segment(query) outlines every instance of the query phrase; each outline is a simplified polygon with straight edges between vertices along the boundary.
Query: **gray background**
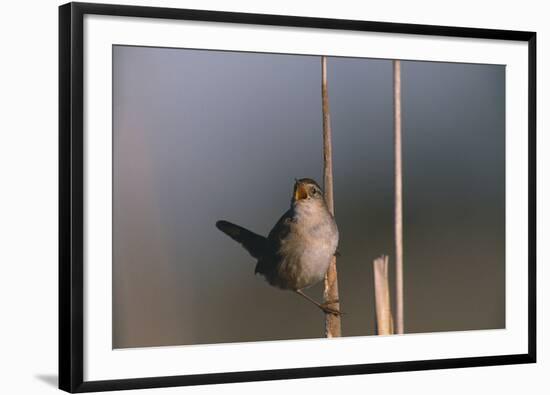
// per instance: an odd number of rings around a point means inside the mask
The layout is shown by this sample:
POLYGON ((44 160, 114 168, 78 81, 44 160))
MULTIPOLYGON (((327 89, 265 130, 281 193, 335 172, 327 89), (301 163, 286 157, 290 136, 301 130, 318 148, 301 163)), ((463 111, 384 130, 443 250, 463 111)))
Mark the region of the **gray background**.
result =
MULTIPOLYGON (((113 52, 113 88, 114 96, 113 347, 125 347, 272 340, 323 337, 324 315, 301 297, 271 287, 253 274, 254 262, 241 247, 215 228, 216 219, 226 219, 265 235, 289 205, 294 177, 310 177, 322 181, 322 138, 319 57, 115 46, 113 52)), ((405 294, 406 333, 505 327, 504 190, 505 66, 403 61, 402 70, 403 87, 405 294)), ((374 335, 374 316, 372 260, 383 253, 389 254, 393 278, 393 120, 391 60, 328 58, 329 88, 333 134, 336 218, 341 236, 338 264, 343 335, 374 335)), ((321 285, 307 291, 312 296, 321 299, 321 285)))

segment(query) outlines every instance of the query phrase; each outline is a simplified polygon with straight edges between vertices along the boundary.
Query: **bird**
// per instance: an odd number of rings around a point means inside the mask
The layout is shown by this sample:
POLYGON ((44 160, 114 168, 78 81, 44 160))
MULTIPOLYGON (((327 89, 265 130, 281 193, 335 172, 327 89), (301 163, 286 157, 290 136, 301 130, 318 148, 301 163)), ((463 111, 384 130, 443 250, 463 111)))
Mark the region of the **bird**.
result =
POLYGON ((331 300, 320 304, 302 291, 323 280, 333 257, 337 254, 339 235, 337 224, 325 201, 322 189, 316 181, 310 178, 295 179, 290 207, 280 218, 266 237, 260 235, 240 226, 224 220, 216 221, 216 227, 228 236, 242 245, 251 256, 256 259, 255 274, 261 274, 269 284, 279 289, 293 291, 318 307, 327 314, 340 315, 340 311, 332 307, 339 300, 331 300))

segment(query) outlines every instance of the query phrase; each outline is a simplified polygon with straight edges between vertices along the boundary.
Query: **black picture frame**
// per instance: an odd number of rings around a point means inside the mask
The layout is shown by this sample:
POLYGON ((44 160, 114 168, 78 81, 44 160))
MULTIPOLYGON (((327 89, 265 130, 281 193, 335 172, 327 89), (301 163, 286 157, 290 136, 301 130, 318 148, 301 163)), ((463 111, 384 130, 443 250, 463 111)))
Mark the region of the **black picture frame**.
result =
POLYGON ((362 21, 181 9, 82 3, 69 3, 59 7, 59 388, 69 392, 84 392, 224 383, 375 373, 530 363, 536 362, 536 33, 532 32, 362 21), (84 172, 83 163, 84 142, 83 134, 83 19, 86 14, 251 24, 376 32, 502 40, 524 41, 528 43, 528 186, 529 203, 528 216, 529 239, 528 248, 528 352, 524 354, 350 365, 192 375, 138 378, 100 381, 84 381, 83 344, 83 286, 84 282, 83 263, 84 202, 83 185, 84 172))

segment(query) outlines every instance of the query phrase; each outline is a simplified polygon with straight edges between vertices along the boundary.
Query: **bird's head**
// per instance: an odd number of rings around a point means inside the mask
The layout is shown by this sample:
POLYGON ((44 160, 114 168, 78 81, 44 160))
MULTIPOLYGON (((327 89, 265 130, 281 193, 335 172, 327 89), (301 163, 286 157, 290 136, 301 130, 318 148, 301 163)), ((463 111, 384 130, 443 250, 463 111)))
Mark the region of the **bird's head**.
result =
POLYGON ((292 203, 295 204, 302 201, 319 201, 324 202, 323 192, 320 186, 313 179, 307 178, 303 178, 301 179, 295 179, 294 189, 293 194, 292 203))

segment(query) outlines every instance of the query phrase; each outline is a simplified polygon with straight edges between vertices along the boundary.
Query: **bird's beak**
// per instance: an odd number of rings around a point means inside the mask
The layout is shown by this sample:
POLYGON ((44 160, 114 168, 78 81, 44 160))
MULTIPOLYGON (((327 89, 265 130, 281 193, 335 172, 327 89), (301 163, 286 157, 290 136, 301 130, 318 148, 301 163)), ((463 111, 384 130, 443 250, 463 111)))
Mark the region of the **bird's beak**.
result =
POLYGON ((294 192, 294 201, 298 201, 304 199, 308 197, 307 191, 304 185, 300 183, 296 183, 295 185, 294 192))

